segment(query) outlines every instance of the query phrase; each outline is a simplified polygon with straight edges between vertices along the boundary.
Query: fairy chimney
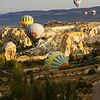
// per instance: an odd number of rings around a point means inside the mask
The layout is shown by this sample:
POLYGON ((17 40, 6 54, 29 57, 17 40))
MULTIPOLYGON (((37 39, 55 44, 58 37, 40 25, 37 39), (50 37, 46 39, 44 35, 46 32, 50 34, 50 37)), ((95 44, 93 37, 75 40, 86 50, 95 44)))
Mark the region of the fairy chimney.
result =
POLYGON ((9 42, 8 42, 5 44, 4 44, 3 48, 5 52, 4 52, 6 60, 8 60, 15 59, 16 53, 16 45, 11 41, 9 42))

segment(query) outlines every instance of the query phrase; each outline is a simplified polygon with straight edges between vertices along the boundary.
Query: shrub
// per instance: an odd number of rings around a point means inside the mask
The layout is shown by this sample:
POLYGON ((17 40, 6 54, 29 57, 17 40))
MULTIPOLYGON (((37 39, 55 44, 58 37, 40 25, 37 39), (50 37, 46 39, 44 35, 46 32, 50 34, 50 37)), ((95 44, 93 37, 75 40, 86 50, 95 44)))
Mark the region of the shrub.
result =
POLYGON ((87 84, 84 80, 78 80, 76 83, 75 89, 76 88, 78 92, 78 93, 87 94, 92 92, 91 87, 92 89, 92 85, 91 84, 87 84))
POLYGON ((6 61, 4 55, 5 54, 0 54, 0 69, 4 68, 5 67, 5 63, 6 61))
POLYGON ((11 61, 6 61, 6 68, 10 69, 11 67, 11 69, 15 67, 13 66, 17 66, 15 65, 19 63, 15 60, 9 60, 11 61))
POLYGON ((96 73, 95 69, 90 69, 88 73, 90 75, 96 74, 96 73))
POLYGON ((46 83, 45 81, 45 100, 57 100, 57 94, 56 87, 56 83, 53 81, 47 76, 45 78, 46 83))
POLYGON ((23 95, 24 91, 23 93, 23 85, 24 87, 23 78, 23 74, 20 63, 15 61, 11 61, 10 64, 11 62, 11 67, 14 67, 12 69, 12 73, 10 86, 11 92, 11 96, 14 100, 14 98, 20 99, 23 95))

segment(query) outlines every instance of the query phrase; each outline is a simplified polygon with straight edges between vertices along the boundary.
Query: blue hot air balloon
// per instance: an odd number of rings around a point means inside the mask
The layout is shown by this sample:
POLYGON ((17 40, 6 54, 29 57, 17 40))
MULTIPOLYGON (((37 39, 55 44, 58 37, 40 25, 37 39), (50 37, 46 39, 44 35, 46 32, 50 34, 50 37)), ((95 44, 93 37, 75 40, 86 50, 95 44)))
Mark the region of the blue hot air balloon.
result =
POLYGON ((60 68, 58 69, 69 66, 68 60, 69 62, 69 57, 62 53, 63 52, 55 51, 57 52, 52 52, 48 53, 48 55, 46 59, 45 60, 45 66, 49 67, 50 68, 55 68, 53 69, 60 68))

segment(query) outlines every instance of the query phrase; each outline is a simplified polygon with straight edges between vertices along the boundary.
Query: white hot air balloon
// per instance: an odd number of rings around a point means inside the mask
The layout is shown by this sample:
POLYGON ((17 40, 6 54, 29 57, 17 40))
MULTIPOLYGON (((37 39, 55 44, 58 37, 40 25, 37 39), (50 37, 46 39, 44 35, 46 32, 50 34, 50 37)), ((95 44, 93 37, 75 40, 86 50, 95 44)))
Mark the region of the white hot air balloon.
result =
POLYGON ((92 10, 92 15, 95 16, 96 14, 96 10, 92 10))
POLYGON ((28 35, 29 33, 32 37, 39 38, 41 37, 45 30, 43 26, 42 25, 38 23, 35 23, 30 25, 27 27, 28 35))
POLYGON ((73 3, 77 6, 75 7, 79 7, 80 3, 81 5, 82 0, 73 0, 73 3))
POLYGON ((84 11, 84 15, 87 16, 88 15, 88 11, 84 11))

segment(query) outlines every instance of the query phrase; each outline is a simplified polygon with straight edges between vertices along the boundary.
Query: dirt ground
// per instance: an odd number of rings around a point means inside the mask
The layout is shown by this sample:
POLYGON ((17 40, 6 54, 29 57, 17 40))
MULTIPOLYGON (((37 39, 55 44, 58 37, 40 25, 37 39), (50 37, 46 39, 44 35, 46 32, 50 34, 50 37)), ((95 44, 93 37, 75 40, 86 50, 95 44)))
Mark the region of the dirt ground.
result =
POLYGON ((92 100, 100 100, 100 82, 98 82, 98 83, 94 85, 93 92, 92 100))

